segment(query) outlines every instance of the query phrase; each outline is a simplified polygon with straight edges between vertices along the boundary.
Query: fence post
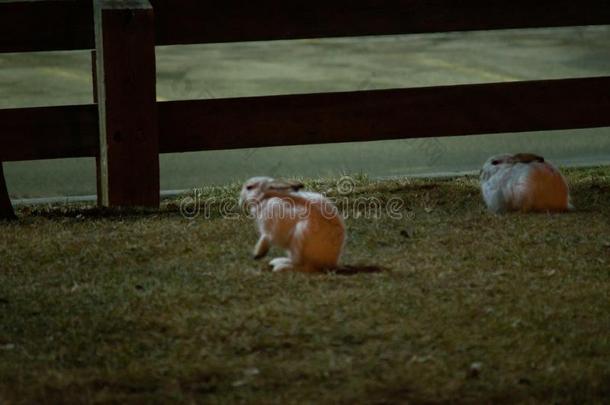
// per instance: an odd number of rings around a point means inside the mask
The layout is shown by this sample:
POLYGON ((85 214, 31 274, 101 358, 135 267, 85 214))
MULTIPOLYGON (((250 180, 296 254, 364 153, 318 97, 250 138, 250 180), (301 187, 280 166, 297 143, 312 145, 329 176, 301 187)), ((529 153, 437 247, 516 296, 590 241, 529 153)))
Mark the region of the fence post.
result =
MULTIPOLYGON (((101 183, 102 185, 101 176, 101 170, 100 149, 99 147, 95 155, 96 177, 96 189, 97 205, 102 206, 102 198, 101 183)), ((93 97, 93 103, 98 105, 97 94, 98 96, 97 83, 97 61, 96 50, 91 50, 92 89, 93 97)))
POLYGON ((156 98, 156 81, 153 8, 147 0, 94 0, 94 14, 96 53, 96 69, 97 97, 100 129, 99 176, 102 206, 138 206, 159 207, 159 157, 156 98))
POLYGON ((16 218, 14 213, 8 193, 6 186, 3 170, 3 165, 0 160, 0 219, 14 219, 16 218))

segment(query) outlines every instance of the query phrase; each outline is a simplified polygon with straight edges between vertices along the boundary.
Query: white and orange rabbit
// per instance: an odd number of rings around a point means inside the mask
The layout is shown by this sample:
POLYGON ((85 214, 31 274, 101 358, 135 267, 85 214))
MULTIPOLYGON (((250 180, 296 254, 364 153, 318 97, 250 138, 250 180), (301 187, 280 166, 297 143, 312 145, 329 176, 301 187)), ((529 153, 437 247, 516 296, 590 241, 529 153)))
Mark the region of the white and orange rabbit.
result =
POLYGON ((569 199, 569 189, 565 179, 557 168, 540 156, 528 153, 520 153, 513 155, 505 154, 493 156, 487 160, 481 171, 480 182, 483 198, 489 210, 495 213, 511 211, 532 212, 559 212, 572 209, 569 199))
POLYGON ((254 258, 259 259, 266 256, 272 244, 287 251, 287 256, 275 258, 270 261, 273 271, 290 271, 317 272, 337 268, 345 240, 345 228, 341 214, 333 203, 324 196, 318 193, 302 191, 303 184, 279 180, 268 177, 253 177, 243 185, 240 195, 240 205, 246 208, 254 216, 260 235, 253 252, 254 258))

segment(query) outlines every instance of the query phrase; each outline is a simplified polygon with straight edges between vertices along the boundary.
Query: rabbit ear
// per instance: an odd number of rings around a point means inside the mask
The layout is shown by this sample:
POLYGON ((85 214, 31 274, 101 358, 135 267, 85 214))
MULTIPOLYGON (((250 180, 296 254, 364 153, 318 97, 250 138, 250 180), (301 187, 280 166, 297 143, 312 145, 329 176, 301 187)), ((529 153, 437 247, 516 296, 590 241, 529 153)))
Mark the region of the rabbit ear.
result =
POLYGON ((545 161, 543 157, 535 154, 527 153, 518 153, 520 154, 516 154, 511 157, 511 161, 514 163, 526 163, 526 164, 534 162, 538 162, 542 163, 545 161))
POLYGON ((288 180, 273 180, 267 184, 267 189, 271 190, 280 191, 297 191, 303 188, 305 186, 300 182, 288 180))

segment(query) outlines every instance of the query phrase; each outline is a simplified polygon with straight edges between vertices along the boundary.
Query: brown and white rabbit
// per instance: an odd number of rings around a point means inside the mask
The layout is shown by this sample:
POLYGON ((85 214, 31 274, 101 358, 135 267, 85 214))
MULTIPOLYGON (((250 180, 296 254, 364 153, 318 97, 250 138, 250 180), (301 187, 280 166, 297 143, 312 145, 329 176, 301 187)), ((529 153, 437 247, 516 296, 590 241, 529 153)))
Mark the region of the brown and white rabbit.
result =
POLYGON ((521 153, 513 155, 505 154, 493 156, 487 160, 481 171, 480 182, 483 198, 489 210, 495 213, 510 211, 533 212, 559 212, 572 209, 569 199, 569 189, 565 179, 557 168, 540 156, 528 153, 521 153))
POLYGON ((345 238, 345 228, 342 217, 335 205, 324 196, 318 193, 302 191, 303 186, 301 183, 278 180, 268 177, 253 177, 243 185, 240 195, 240 205, 248 209, 255 219, 260 236, 253 253, 255 260, 266 256, 272 244, 287 251, 287 257, 279 257, 269 261, 274 271, 290 271, 317 272, 337 268, 345 238))

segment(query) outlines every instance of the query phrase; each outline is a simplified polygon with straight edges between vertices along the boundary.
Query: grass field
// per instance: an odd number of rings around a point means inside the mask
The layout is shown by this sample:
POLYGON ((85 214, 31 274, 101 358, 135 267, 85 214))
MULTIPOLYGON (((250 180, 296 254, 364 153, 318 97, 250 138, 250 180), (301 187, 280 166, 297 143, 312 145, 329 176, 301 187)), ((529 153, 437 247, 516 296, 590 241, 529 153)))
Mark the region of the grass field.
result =
MULTIPOLYGON (((491 215, 484 210, 475 178, 376 181, 357 177, 354 191, 340 196, 333 180, 310 181, 307 186, 346 199, 348 241, 343 263, 379 264, 390 269, 386 273, 345 277, 334 275, 275 274, 249 256, 257 234, 250 220, 242 216, 231 218, 221 215, 218 204, 211 204, 206 214, 189 221, 179 213, 180 200, 165 202, 160 212, 108 211, 86 206, 20 207, 20 221, 0 224, 0 403, 379 403, 604 403, 610 396, 610 167, 567 170, 577 212, 560 215, 491 215), (356 215, 358 197, 376 198, 383 214, 374 219, 356 215), (395 219, 385 213, 396 200, 404 205, 393 205, 395 219)), ((208 201, 234 200, 238 185, 203 190, 208 201)))

